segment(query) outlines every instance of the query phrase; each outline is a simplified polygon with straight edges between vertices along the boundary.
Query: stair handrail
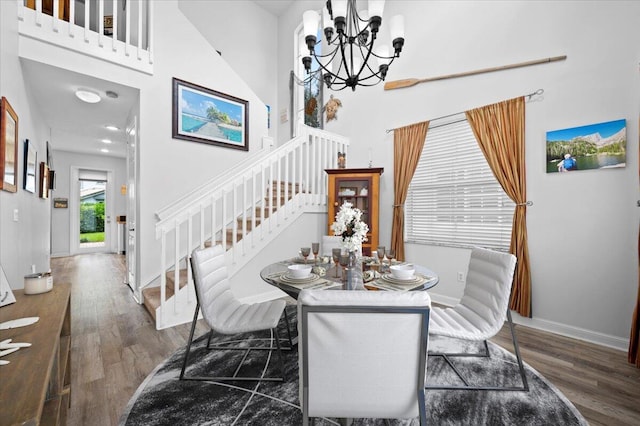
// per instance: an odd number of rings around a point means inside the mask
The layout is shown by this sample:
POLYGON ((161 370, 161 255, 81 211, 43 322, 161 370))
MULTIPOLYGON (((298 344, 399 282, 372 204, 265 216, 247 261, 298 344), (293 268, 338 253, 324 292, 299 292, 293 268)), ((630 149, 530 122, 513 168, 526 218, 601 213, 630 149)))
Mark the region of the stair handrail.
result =
MULTIPOLYGON (((154 213, 158 222, 157 226, 161 223, 170 220, 184 211, 190 206, 197 204, 221 187, 226 185, 236 179, 238 174, 245 170, 258 161, 264 158, 265 153, 269 151, 268 147, 264 146, 247 158, 231 168, 225 171, 221 176, 217 176, 197 187, 175 201, 162 208, 154 213)), ((278 149, 271 151, 272 154, 278 151, 278 149)))

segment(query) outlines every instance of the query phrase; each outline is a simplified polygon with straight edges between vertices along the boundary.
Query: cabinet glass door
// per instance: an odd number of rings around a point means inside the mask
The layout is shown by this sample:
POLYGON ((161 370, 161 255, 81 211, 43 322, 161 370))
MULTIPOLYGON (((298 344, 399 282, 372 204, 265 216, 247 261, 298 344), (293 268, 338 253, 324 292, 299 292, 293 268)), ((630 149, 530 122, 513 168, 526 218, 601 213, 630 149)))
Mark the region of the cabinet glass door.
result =
POLYGON ((337 201, 338 207, 346 202, 350 202, 354 208, 359 208, 362 212, 362 219, 368 226, 371 230, 370 211, 370 199, 371 179, 357 179, 337 178, 335 189, 337 192, 335 195, 335 200, 337 201))

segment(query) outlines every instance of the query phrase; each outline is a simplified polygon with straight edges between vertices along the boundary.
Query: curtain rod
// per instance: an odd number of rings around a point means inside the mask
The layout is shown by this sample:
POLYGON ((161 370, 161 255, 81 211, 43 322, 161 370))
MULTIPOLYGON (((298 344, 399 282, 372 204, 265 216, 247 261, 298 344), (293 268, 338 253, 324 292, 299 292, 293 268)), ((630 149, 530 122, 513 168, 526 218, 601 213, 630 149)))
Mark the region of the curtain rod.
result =
MULTIPOLYGON (((465 112, 463 111, 464 112, 459 112, 442 116, 429 120, 430 121, 435 121, 451 117, 462 114, 465 112)), ((539 89, 529 94, 525 95, 528 98, 527 101, 531 100, 532 97, 537 95, 541 95, 544 93, 544 89, 539 89)), ((386 133, 388 133, 392 132, 398 128, 393 129, 386 129, 386 133)), ((446 124, 440 124, 442 125, 433 126, 429 126, 430 129, 442 126, 446 124)), ((447 123, 447 124, 451 124, 463 121, 465 120, 460 120, 452 123, 447 123)), ((400 126, 399 128, 404 127, 406 126, 400 126)))

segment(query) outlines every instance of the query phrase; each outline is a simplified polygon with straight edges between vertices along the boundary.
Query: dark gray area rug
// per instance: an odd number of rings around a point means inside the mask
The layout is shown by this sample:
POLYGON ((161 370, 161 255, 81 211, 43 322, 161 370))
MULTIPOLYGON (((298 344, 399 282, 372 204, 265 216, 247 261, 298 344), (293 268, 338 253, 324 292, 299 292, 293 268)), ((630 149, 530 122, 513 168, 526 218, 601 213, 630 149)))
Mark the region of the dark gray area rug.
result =
MULTIPOLYGON (((252 425, 269 426, 298 425, 302 423, 298 394, 298 356, 295 350, 284 353, 286 382, 282 383, 261 382, 233 383, 186 381, 178 380, 185 349, 178 350, 149 375, 134 394, 120 419, 120 425, 252 425)), ((530 391, 510 391, 426 390, 426 405, 429 425, 588 425, 574 406, 550 383, 532 368, 525 364, 530 391)), ((521 382, 515 357, 495 344, 489 343, 491 357, 456 359, 455 363, 471 383, 487 385, 505 385, 520 386, 521 382)), ((232 375, 242 356, 241 351, 223 352, 206 350, 206 334, 197 339, 192 348, 188 375, 232 375)), ((243 363, 239 375, 279 375, 279 364, 275 355, 270 357, 268 351, 253 351, 243 363)), ((429 357, 427 384, 460 384, 458 376, 438 357, 429 357)), ((447 339, 431 337, 428 349, 435 351, 455 349, 466 352, 481 351, 481 345, 447 339)), ((355 419, 352 425, 418 425, 418 420, 409 421, 370 419, 355 419)), ((250 333, 237 340, 269 338, 267 333, 250 333)), ((315 425, 330 425, 339 424, 335 419, 316 419, 315 425)), ((211 342, 226 340, 228 336, 216 336, 211 342)), ((295 307, 289 307, 291 316, 295 317, 295 307)), ((280 337, 287 335, 284 327, 280 337)))

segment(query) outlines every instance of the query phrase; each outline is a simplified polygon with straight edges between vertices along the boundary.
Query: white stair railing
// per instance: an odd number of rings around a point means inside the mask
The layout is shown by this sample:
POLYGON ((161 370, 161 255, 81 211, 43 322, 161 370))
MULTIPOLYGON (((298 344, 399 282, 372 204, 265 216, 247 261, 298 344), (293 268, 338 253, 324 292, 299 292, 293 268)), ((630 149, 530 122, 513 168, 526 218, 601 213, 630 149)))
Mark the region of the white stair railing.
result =
POLYGON ((153 74, 153 46, 154 42, 153 27, 153 1, 147 0, 128 1, 118 0, 102 0, 78 2, 74 0, 52 0, 52 10, 43 10, 43 0, 16 0, 18 7, 18 29, 20 35, 63 47, 67 49, 102 59, 149 74, 153 74), (106 21, 110 28, 104 26, 106 21))
POLYGON ((337 167, 337 152, 346 152, 349 142, 347 138, 300 124, 297 137, 270 152, 262 152, 234 168, 235 173, 225 172, 224 176, 196 189, 186 196, 157 212, 156 236, 161 245, 160 274, 160 305, 156 310, 156 329, 162 329, 190 321, 195 308, 195 291, 188 262, 189 255, 195 247, 204 247, 207 243, 220 244, 226 249, 229 274, 233 275, 249 261, 302 213, 326 208, 327 196, 327 177, 324 169, 337 167), (167 297, 167 271, 173 275, 172 297, 167 297), (186 282, 180 283, 180 271, 186 267, 186 282))

